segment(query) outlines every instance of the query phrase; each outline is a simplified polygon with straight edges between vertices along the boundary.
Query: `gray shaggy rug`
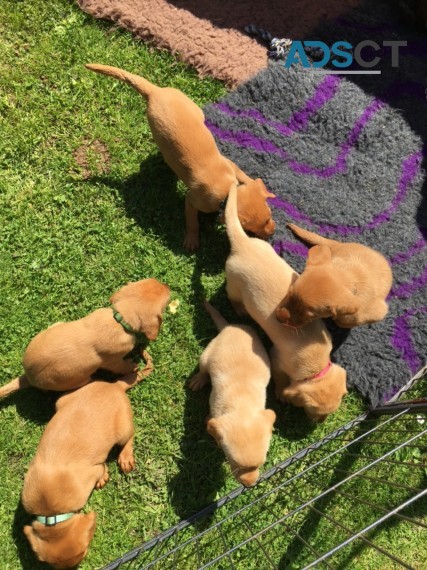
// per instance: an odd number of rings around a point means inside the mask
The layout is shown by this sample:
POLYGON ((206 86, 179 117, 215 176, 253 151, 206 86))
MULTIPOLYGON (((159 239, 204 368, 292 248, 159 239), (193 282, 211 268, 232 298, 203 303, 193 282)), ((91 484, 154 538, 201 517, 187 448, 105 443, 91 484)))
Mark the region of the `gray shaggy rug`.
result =
POLYGON ((288 220, 323 235, 345 241, 357 241, 381 251, 392 264, 394 284, 389 297, 389 314, 383 322, 354 329, 348 334, 342 329, 331 327, 335 346, 333 358, 347 369, 349 386, 357 388, 374 406, 391 398, 425 363, 427 320, 426 284, 427 280, 427 223, 425 163, 427 151, 427 105, 425 92, 427 72, 427 35, 402 24, 397 13, 385 3, 367 3, 335 22, 333 27, 324 27, 311 35, 311 39, 321 39, 329 42, 346 39, 354 45, 362 39, 371 39, 382 45, 383 40, 405 39, 409 46, 400 49, 400 66, 392 69, 389 52, 384 51, 380 65, 381 75, 324 75, 305 70, 299 64, 288 70, 279 63, 265 70, 219 102, 205 109, 207 123, 223 152, 252 176, 260 176, 277 198, 271 201, 278 228, 272 242, 277 252, 298 271, 303 270, 307 249, 285 228, 288 220))

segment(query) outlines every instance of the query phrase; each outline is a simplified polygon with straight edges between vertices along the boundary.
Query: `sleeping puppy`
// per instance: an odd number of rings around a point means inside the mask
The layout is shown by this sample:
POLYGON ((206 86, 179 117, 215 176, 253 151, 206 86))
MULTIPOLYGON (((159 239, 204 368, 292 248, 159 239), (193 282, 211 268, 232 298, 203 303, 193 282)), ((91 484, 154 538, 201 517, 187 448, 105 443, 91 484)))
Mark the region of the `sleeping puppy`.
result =
POLYGON ((259 468, 265 461, 270 442, 274 422, 276 417, 273 411, 265 408, 266 400, 266 390, 270 377, 270 365, 268 356, 258 336, 251 327, 240 325, 229 325, 216 309, 205 301, 204 305, 220 332, 209 344, 200 357, 199 366, 200 370, 192 379, 189 385, 192 390, 199 390, 211 380, 212 388, 210 399, 210 418, 207 423, 207 432, 212 435, 223 450, 226 456, 235 479, 246 486, 253 486, 259 478, 259 468))
POLYGON ((232 187, 226 209, 226 227, 231 246, 231 252, 226 263, 227 294, 237 312, 249 314, 264 330, 270 338, 274 345, 270 353, 275 392, 278 399, 303 408, 310 419, 317 421, 322 421, 339 407, 342 398, 346 393, 346 373, 343 368, 330 362, 330 356, 332 345, 329 333, 321 320, 311 322, 298 331, 292 328, 281 325, 276 318, 276 307, 299 275, 282 259, 278 256, 269 244, 261 240, 249 237, 244 233, 236 214, 236 189, 232 187))
POLYGON ((0 398, 20 389, 32 386, 45 390, 64 391, 81 387, 91 380, 91 375, 101 368, 119 374, 127 374, 135 369, 136 365, 132 358, 125 358, 134 349, 137 342, 145 344, 157 338, 162 321, 162 313, 170 299, 170 288, 152 278, 125 285, 111 297, 112 308, 100 308, 83 318, 75 321, 58 323, 41 332, 33 338, 24 353, 23 364, 25 375, 11 381, 0 389, 0 398))
POLYGON ((265 239, 274 232, 275 225, 265 199, 274 197, 267 189, 260 179, 252 180, 232 162, 220 154, 212 134, 205 125, 203 111, 180 90, 155 86, 143 78, 118 68, 96 64, 86 64, 87 68, 95 72, 111 76, 129 84, 147 100, 147 118, 155 141, 166 162, 188 189, 185 202, 186 233, 183 246, 191 252, 199 247, 199 233, 198 212, 210 213, 218 211, 226 198, 231 184, 237 180, 240 184, 238 199, 238 214, 244 228, 265 239))
POLYGON ((141 377, 134 372, 113 383, 95 381, 78 390, 62 395, 57 401, 55 414, 46 427, 24 480, 21 503, 27 512, 37 517, 31 525, 26 525, 23 530, 39 560, 50 564, 55 568, 69 568, 75 566, 85 557, 96 526, 96 514, 92 512, 85 514, 81 512, 94 488, 101 489, 107 482, 109 477, 105 461, 114 444, 122 447, 117 461, 124 474, 134 469, 133 440, 134 430, 131 404, 125 392, 140 381, 141 377))
POLYGON ((290 326, 299 327, 315 319, 331 317, 339 327, 349 328, 382 320, 389 310, 385 300, 392 286, 392 271, 387 261, 381 254, 370 248, 356 243, 343 243, 316 235, 293 224, 287 224, 295 235, 314 247, 309 250, 306 268, 299 278, 290 288, 277 310, 277 320, 290 326))

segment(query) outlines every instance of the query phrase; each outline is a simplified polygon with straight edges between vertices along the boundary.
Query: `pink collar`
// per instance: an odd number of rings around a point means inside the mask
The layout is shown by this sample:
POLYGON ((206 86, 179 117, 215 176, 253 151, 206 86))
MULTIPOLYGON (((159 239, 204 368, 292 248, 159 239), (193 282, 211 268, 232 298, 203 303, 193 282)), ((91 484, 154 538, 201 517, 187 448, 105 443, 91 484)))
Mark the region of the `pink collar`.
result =
POLYGON ((320 379, 322 378, 328 373, 332 366, 332 362, 330 360, 327 365, 318 373, 312 376, 308 377, 303 380, 305 382, 310 381, 316 379, 320 379))

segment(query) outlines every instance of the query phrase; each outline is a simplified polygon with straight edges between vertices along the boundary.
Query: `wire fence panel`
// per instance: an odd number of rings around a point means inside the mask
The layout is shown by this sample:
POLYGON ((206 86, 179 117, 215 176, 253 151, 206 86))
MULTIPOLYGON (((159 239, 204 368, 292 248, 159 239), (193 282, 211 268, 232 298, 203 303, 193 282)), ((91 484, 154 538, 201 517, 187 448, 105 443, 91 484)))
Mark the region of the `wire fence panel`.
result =
POLYGON ((427 398, 410 399, 404 391, 399 400, 360 416, 264 473, 259 483, 249 490, 239 487, 215 503, 104 567, 104 570, 121 569, 185 570, 196 569, 230 570, 305 569, 314 568, 341 569, 353 567, 383 569, 404 568, 427 569, 427 548, 422 552, 414 551, 408 561, 399 551, 407 539, 408 529, 425 534, 424 545, 427 538, 427 423, 426 418, 427 398), (388 532, 399 524, 399 541, 389 540, 388 532))

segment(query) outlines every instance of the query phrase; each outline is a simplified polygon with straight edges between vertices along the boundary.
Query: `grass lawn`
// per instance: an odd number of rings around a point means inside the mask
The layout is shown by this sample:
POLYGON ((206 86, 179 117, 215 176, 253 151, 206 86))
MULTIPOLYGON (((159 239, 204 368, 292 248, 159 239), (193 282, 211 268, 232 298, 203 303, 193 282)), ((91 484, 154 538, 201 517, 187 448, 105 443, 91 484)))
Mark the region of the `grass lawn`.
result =
MULTIPOLYGON (((1 1, 0 10, 0 268, 1 292, 0 315, 1 385, 22 372, 21 357, 30 339, 39 331, 60 320, 78 319, 96 308, 107 305, 110 294, 127 282, 151 276, 168 283, 180 305, 176 314, 167 313, 159 339, 149 347, 157 369, 143 384, 129 393, 135 416, 137 469, 128 476, 120 474, 113 459, 109 464, 111 480, 103 490, 92 494, 85 511, 96 510, 98 525, 89 553, 81 568, 86 570, 98 568, 236 487, 221 453, 203 427, 208 408, 208 392, 189 394, 185 384, 197 366, 199 355, 216 330, 200 305, 205 295, 232 320, 236 320, 225 298, 223 269, 228 247, 224 231, 211 215, 202 220, 202 248, 196 255, 188 255, 182 248, 184 229, 184 189, 160 158, 144 115, 144 102, 130 87, 83 69, 86 62, 109 63, 146 76, 152 82, 181 89, 201 106, 222 96, 226 91, 220 82, 199 79, 195 73, 174 60, 168 53, 150 49, 108 23, 97 22, 66 0, 1 1)), ((22 533, 22 525, 29 520, 19 503, 23 479, 45 426, 53 412, 55 396, 30 389, 0 402, 0 567, 5 570, 45 568, 36 562, 22 533)), ((354 392, 347 397, 339 412, 318 427, 310 426, 300 411, 277 407, 270 395, 270 405, 276 409, 278 418, 266 468, 270 467, 359 414, 364 405, 354 392)), ((400 554, 410 560, 412 551, 426 549, 420 533, 405 534, 400 554)), ((387 540, 398 542, 401 534, 399 525, 388 531, 387 540)), ((371 568, 367 562, 352 567, 371 568)))

